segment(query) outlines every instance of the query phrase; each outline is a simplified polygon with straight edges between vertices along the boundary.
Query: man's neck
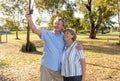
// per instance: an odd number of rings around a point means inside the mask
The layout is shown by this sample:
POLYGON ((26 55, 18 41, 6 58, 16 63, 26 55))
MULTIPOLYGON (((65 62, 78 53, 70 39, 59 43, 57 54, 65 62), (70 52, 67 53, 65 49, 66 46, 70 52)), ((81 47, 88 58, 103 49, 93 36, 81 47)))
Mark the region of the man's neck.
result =
POLYGON ((57 31, 53 31, 56 33, 54 34, 60 34, 62 32, 57 31))

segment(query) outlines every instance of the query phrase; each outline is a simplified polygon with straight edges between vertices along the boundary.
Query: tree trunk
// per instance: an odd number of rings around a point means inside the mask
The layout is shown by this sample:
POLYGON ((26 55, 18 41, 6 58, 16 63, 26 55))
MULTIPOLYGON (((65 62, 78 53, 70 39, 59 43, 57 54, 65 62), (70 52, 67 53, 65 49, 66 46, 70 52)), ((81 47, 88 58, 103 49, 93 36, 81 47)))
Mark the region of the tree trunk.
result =
POLYGON ((76 28, 75 31, 77 35, 78 33, 78 32, 76 28))
POLYGON ((94 39, 96 38, 95 29, 91 29, 89 38, 94 39))
POLYGON ((102 26, 101 30, 101 34, 105 34, 104 29, 102 26))
POLYGON ((27 37, 26 41, 27 39, 26 44, 26 51, 29 52, 30 50, 30 28, 28 23, 27 32, 27 37))
POLYGON ((119 29, 118 27, 119 31, 119 41, 118 39, 120 45, 120 12, 119 5, 120 7, 119 2, 119 0, 117 0, 117 4, 118 14, 118 21, 119 29))
POLYGON ((98 28, 96 27, 92 27, 92 29, 91 29, 89 38, 94 39, 96 39, 96 34, 98 30, 98 28))
POLYGON ((8 41, 7 30, 6 31, 6 44, 8 41))
POLYGON ((20 39, 18 37, 18 26, 16 26, 16 39, 20 39))
MULTIPOLYGON (((30 52, 31 48, 30 50, 30 30, 29 23, 27 29, 27 33, 26 46, 26 52, 30 52)), ((31 0, 29 0, 29 11, 31 8, 31 0)))
POLYGON ((2 40, 2 34, 0 32, 0 43, 2 40))

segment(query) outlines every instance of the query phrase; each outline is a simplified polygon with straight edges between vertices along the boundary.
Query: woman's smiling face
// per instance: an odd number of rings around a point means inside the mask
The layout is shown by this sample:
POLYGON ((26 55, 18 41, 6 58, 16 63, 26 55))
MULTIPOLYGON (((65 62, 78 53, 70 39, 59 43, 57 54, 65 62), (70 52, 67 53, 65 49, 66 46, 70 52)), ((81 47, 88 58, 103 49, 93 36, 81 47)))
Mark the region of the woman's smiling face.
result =
POLYGON ((73 36, 69 31, 65 31, 64 34, 64 39, 67 43, 67 41, 72 40, 73 36))

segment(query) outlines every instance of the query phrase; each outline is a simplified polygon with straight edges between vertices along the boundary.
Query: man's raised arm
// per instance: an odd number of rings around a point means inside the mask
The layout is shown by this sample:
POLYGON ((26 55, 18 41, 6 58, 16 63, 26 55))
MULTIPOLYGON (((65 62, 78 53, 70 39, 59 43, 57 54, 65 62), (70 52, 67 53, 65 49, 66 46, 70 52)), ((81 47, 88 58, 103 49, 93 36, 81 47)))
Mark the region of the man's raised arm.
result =
POLYGON ((26 15, 25 15, 28 22, 31 30, 33 30, 31 31, 39 36, 41 36, 41 30, 37 29, 34 23, 33 23, 31 15, 29 14, 29 10, 27 10, 26 15))

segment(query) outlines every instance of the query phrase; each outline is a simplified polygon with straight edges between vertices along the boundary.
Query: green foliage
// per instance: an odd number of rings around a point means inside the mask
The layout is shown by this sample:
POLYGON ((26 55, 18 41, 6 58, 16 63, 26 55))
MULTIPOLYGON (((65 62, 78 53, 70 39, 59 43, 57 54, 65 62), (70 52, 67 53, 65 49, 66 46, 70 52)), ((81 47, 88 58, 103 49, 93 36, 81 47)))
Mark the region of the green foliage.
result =
POLYGON ((80 29, 80 23, 78 18, 78 22, 76 22, 77 19, 73 17, 74 12, 76 9, 75 10, 75 5, 72 1, 66 0, 35 0, 36 5, 39 11, 41 10, 45 11, 46 9, 51 16, 52 14, 51 19, 49 23, 48 29, 51 30, 53 29, 53 21, 55 18, 55 17, 59 16, 63 18, 65 22, 65 28, 74 28, 76 30, 80 29))
POLYGON ((90 31, 90 25, 87 23, 89 23, 85 18, 81 18, 80 21, 80 25, 82 29, 82 30, 86 31, 90 31))
MULTIPOLYGON (((30 52, 32 52, 36 51, 36 47, 34 43, 30 42, 30 52)), ((20 50, 20 51, 25 52, 26 52, 26 44, 23 44, 20 50)))
POLYGON ((18 27, 20 23, 23 24, 26 22, 23 22, 25 18, 26 17, 21 17, 23 16, 25 11, 27 8, 27 1, 25 0, 4 0, 3 2, 2 0, 1 7, 2 5, 1 11, 4 16, 5 14, 7 18, 11 19, 12 23, 13 21, 18 27))
POLYGON ((15 29, 16 25, 11 19, 7 18, 5 19, 6 23, 2 26, 9 29, 10 30, 11 30, 15 29))
MULTIPOLYGON (((77 18, 73 17, 73 13, 70 12, 66 10, 63 11, 61 11, 61 12, 57 14, 52 17, 49 23, 48 29, 51 30, 53 29, 53 20, 56 19, 54 18, 58 16, 63 18, 65 23, 65 29, 68 28, 72 28, 77 32, 79 32, 81 30, 88 30, 82 26, 80 22, 80 18, 77 18)), ((84 22, 83 23, 84 25, 84 22)))
POLYGON ((107 26, 108 24, 112 24, 114 22, 110 21, 111 17, 115 16, 117 11, 117 1, 115 0, 75 0, 76 6, 77 4, 77 9, 83 14, 85 19, 88 23, 86 23, 90 28, 90 32, 91 30, 90 34, 90 38, 96 38, 96 34, 98 30, 101 26, 101 24, 103 24, 107 26), (105 23, 107 24, 104 24, 105 23))
POLYGON ((59 13, 53 16, 52 17, 49 23, 49 25, 48 29, 53 29, 53 22, 56 16, 57 17, 58 16, 63 18, 65 23, 65 28, 69 28, 72 27, 73 18, 73 14, 69 13, 69 12, 65 10, 63 11, 62 11, 59 13))
POLYGON ((73 28, 76 32, 77 34, 78 32, 79 31, 82 29, 80 25, 80 18, 73 18, 73 24, 72 22, 73 26, 70 28, 73 28))
POLYGON ((39 10, 43 10, 41 11, 45 10, 50 11, 48 12, 52 14, 55 13, 55 14, 58 13, 61 9, 62 7, 65 2, 65 0, 35 0, 36 6, 38 9, 39 10))

